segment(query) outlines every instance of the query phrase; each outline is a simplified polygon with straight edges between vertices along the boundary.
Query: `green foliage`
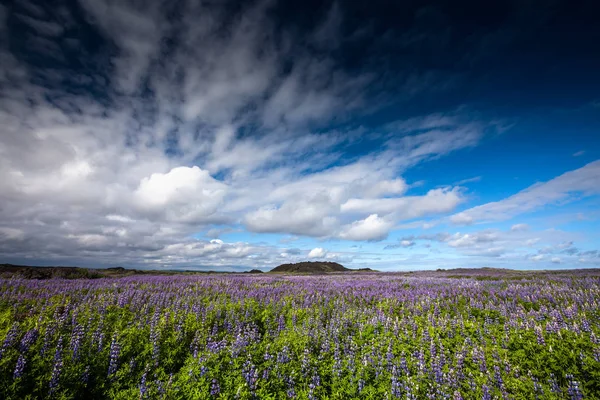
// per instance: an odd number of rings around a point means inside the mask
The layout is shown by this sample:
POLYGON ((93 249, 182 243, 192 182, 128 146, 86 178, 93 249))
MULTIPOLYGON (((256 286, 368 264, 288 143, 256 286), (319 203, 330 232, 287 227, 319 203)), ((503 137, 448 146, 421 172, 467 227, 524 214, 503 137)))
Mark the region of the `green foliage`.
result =
POLYGON ((378 399, 411 396, 422 398, 460 395, 466 399, 482 399, 485 390, 495 398, 532 399, 537 391, 540 398, 564 398, 575 380, 586 398, 600 397, 598 282, 571 280, 547 281, 538 288, 531 282, 508 282, 464 280, 375 279, 353 278, 344 287, 333 278, 281 277, 217 278, 209 277, 187 281, 175 278, 81 281, 76 285, 64 280, 35 284, 22 281, 0 281, 0 399, 77 398, 118 399, 289 399, 378 399), (22 374, 15 373, 20 356, 26 361, 22 374), (26 347, 22 343, 32 331, 35 339, 26 347), (59 372, 54 389, 50 386, 59 364, 59 372))

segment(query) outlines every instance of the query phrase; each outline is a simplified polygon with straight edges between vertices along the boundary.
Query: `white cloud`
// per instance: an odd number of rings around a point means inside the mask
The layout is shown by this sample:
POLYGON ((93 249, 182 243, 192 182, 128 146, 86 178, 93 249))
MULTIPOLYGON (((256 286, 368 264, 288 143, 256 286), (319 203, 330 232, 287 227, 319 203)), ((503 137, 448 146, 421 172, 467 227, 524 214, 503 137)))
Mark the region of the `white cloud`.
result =
POLYGON ((479 232, 472 234, 463 234, 457 233, 447 238, 446 243, 453 247, 469 247, 479 243, 485 243, 497 241, 499 237, 498 233, 492 232, 485 232, 479 232))
POLYGON ((394 214, 398 221, 417 218, 424 216, 451 211, 464 200, 458 188, 451 189, 432 189, 423 196, 409 196, 397 198, 363 199, 352 198, 341 205, 341 211, 345 213, 362 213, 375 212, 379 214, 394 214))
POLYGON ((325 204, 306 202, 289 201, 285 203, 280 207, 272 206, 265 206, 255 211, 249 212, 244 218, 245 226, 252 231, 264 233, 268 232, 275 233, 285 233, 314 236, 326 236, 332 232, 338 224, 337 218, 328 216, 329 212, 329 205, 325 204))
POLYGON ((322 258, 326 256, 327 252, 322 248, 314 248, 308 253, 308 257, 311 258, 322 258))
POLYGON ((195 167, 177 167, 165 174, 161 173, 155 173, 148 177, 142 179, 134 194, 136 208, 144 212, 155 213, 164 213, 167 220, 180 221, 180 222, 199 221, 214 214, 225 197, 227 190, 226 185, 213 179, 206 170, 195 167))
POLYGON ((503 200, 478 206, 456 214, 450 217, 451 222, 461 225, 477 222, 486 222, 507 220, 521 214, 533 211, 549 205, 564 204, 577 199, 581 196, 587 196, 600 193, 600 161, 596 161, 576 170, 567 172, 547 182, 535 184, 524 190, 503 200))
POLYGON ((354 222, 353 223, 342 228, 341 232, 339 233, 339 237, 344 239, 357 241, 370 240, 381 240, 386 238, 393 225, 391 222, 384 219, 375 214, 371 214, 366 218, 362 220, 354 222))
POLYGON ((557 264, 561 263, 561 259, 558 257, 553 257, 551 260, 552 263, 557 263, 557 264))
POLYGON ((470 183, 477 182, 481 181, 482 177, 480 176, 474 176, 476 177, 468 178, 464 179, 457 182, 453 185, 459 186, 460 185, 464 185, 470 183))
POLYGON ((415 242, 411 240, 401 240, 400 242, 400 246, 403 247, 410 247, 415 245, 415 242))
MULTIPOLYGON (((518 266, 525 259, 529 259, 536 255, 560 255, 562 261, 565 257, 570 259, 582 253, 573 247, 573 240, 579 235, 554 229, 539 231, 512 229, 505 231, 497 229, 488 229, 464 233, 458 232, 452 233, 444 232, 408 236, 401 239, 401 241, 413 242, 426 241, 436 242, 448 247, 445 251, 471 257, 480 258, 488 257, 499 258, 507 262, 511 260, 518 266), (537 254, 531 255, 531 249, 537 250, 537 254)), ((392 249, 400 246, 386 246, 392 249)), ((531 260, 543 260, 539 258, 531 260)))

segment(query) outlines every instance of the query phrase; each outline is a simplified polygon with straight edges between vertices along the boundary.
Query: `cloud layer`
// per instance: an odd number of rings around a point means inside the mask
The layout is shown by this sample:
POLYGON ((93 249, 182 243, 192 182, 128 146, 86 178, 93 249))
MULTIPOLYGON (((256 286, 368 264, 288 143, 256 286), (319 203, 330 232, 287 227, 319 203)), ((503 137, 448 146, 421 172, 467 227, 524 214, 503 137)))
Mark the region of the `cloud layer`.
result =
POLYGON ((356 241, 383 240, 397 222, 455 209, 464 197, 458 187, 434 189, 422 195, 404 195, 410 186, 399 174, 411 166, 478 143, 485 125, 456 113, 427 115, 389 124, 375 134, 350 126, 322 131, 335 116, 342 123, 349 113, 371 113, 376 104, 367 105, 366 89, 374 77, 364 72, 349 73, 337 65, 328 47, 336 34, 336 10, 311 28, 312 34, 307 43, 276 27, 268 17, 272 4, 262 1, 231 14, 229 6, 187 2, 178 10, 159 2, 141 6, 138 2, 81 1, 79 11, 65 6, 55 13, 30 3, 2 12, 0 24, 8 39, 0 48, 2 59, 0 118, 3 122, 0 149, 2 254, 13 257, 95 259, 100 263, 128 261, 167 263, 187 262, 216 263, 259 255, 264 258, 272 254, 247 244, 202 242, 196 234, 220 225, 260 233, 279 233, 356 241), (10 29, 9 18, 18 20, 19 27, 43 52, 41 63, 10 50, 18 31, 10 29), (87 63, 74 70, 67 57, 85 57, 89 45, 66 33, 67 26, 93 36, 97 43, 94 58, 105 67, 97 70, 87 63), (358 140, 378 143, 374 150, 348 157, 347 151, 358 140))
MULTIPOLYGON (((483 179, 472 174, 422 189, 420 182, 407 178, 411 170, 477 146, 488 136, 502 132, 505 122, 483 116, 464 106, 406 114, 388 111, 399 98, 408 106, 413 98, 452 87, 453 78, 441 83, 444 73, 411 68, 418 63, 412 57, 406 70, 361 67, 382 64, 378 45, 355 68, 345 52, 375 27, 349 28, 344 10, 338 3, 325 8, 318 18, 282 23, 280 4, 269 0, 238 5, 234 2, 155 2, 87 0, 50 7, 27 0, 0 10, 0 256, 12 260, 45 260, 57 263, 92 265, 258 267, 310 257, 351 261, 352 255, 309 244, 302 249, 250 239, 253 234, 291 235, 321 242, 376 242, 386 239, 398 228, 433 218, 458 224, 505 220, 550 204, 562 204, 583 196, 598 194, 600 163, 594 162, 542 184, 535 185, 507 199, 456 212, 471 196, 465 186, 483 179), (245 236, 228 242, 218 238, 228 232, 245 236), (363 122, 385 114, 380 124, 363 122), (387 85, 393 89, 393 96, 383 89, 387 85)), ((468 248, 470 252, 501 254, 508 241, 483 248, 487 235, 452 236, 440 241, 454 248, 468 248)), ((398 37, 408 50, 434 34, 428 31, 420 36, 416 25, 398 37)), ((400 248, 412 249, 419 240, 412 238, 399 241, 400 248)), ((524 225, 514 225, 514 235, 528 231, 524 225)), ((419 12, 421 20, 432 17, 426 12, 419 12)))

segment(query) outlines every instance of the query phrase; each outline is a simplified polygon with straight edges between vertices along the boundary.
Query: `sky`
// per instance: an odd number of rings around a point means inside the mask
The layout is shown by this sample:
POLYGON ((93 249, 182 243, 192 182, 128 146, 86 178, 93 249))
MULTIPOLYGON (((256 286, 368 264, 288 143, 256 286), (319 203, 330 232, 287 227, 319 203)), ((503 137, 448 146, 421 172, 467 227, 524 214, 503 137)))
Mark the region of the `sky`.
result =
POLYGON ((337 261, 348 267, 393 271, 469 267, 555 269, 600 267, 600 46, 599 6, 593 1, 530 0, 500 1, 260 1, 21 0, 0 3, 0 262, 32 265, 240 271, 255 268, 267 270, 283 263, 311 260, 337 261))

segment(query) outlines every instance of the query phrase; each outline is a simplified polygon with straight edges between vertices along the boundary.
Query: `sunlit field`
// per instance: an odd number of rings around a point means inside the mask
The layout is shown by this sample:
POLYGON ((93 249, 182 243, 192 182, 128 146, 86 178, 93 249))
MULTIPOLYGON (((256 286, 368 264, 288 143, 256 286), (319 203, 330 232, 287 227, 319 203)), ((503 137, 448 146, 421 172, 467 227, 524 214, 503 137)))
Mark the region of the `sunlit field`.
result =
POLYGON ((600 278, 583 274, 561 275, 533 275, 517 279, 488 276, 437 276, 431 275, 358 274, 309 276, 267 275, 144 276, 140 277, 62 280, 0 279, 0 399, 48 398, 63 399, 393 399, 575 399, 600 397, 600 278))

